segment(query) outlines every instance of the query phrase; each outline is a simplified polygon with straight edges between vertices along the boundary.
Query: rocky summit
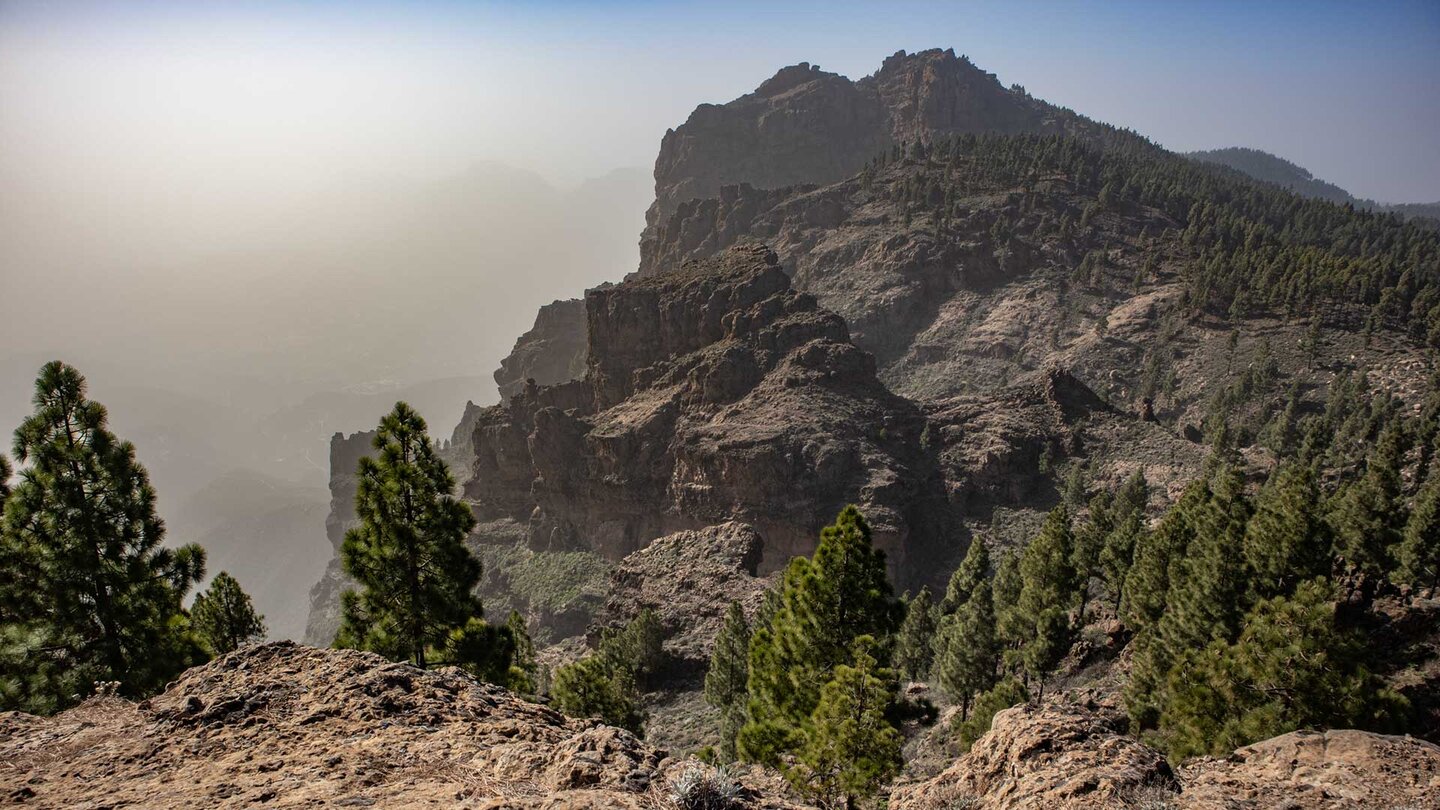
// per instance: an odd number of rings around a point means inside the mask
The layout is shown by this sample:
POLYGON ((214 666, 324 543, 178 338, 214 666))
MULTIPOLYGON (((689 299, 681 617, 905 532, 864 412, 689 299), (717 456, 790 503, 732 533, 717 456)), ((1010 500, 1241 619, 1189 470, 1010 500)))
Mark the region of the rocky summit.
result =
MULTIPOLYGON (((0 801, 9 806, 54 809, 241 807, 482 808, 489 810, 577 810, 674 808, 673 786, 688 771, 713 769, 654 748, 624 730, 569 718, 453 669, 424 671, 363 652, 318 649, 280 642, 245 648, 185 673, 163 693, 138 703, 103 695, 50 719, 10 712, 0 718, 0 801)), ((1440 794, 1440 749, 1424 741, 1352 731, 1292 733, 1173 771, 1158 753, 1119 733, 1113 708, 1053 703, 1003 711, 971 751, 929 780, 897 785, 888 806, 910 810, 1088 810, 1149 807, 1194 810, 1288 807, 1296 810, 1436 807, 1440 794)), ((753 768, 723 776, 735 785, 728 808, 801 808, 780 779, 753 768)))

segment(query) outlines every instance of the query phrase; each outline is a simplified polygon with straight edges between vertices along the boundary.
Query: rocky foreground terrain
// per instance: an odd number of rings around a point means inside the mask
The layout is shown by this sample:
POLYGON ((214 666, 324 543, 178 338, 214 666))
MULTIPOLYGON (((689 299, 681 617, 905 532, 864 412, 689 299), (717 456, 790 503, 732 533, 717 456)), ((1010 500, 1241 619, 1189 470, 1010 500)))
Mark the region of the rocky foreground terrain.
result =
MULTIPOLYGON (((101 696, 51 719, 14 713, 0 714, 0 804, 29 808, 364 807, 389 808, 678 808, 671 785, 686 770, 702 766, 656 749, 623 730, 569 718, 454 670, 423 671, 367 653, 319 649, 281 642, 246 648, 186 673, 160 695, 139 703, 101 696)), ((1116 731, 1120 718, 1106 706, 1054 703, 1002 711, 990 732, 945 770, 926 781, 905 780, 893 790, 889 807, 907 810, 1122 808, 1292 808, 1386 808, 1412 810, 1440 807, 1440 747, 1413 739, 1350 731, 1296 732, 1241 749, 1227 759, 1202 760, 1173 773, 1158 753, 1116 731)), ((733 808, 802 808, 774 775, 740 771, 733 808)))

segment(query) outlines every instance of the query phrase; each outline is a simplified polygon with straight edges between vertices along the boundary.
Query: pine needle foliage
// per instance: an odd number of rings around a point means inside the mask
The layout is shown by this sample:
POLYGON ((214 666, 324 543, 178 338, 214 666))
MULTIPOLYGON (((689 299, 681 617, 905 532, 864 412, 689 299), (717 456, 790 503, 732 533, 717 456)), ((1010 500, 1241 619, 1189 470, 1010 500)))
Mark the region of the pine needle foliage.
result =
POLYGON ((16 430, 13 450, 21 467, 20 479, 6 500, 0 538, 0 616, 5 651, 0 653, 0 698, 7 707, 44 711, 62 708, 89 694, 96 682, 119 682, 122 694, 140 696, 159 689, 180 670, 205 658, 190 630, 181 599, 203 577, 205 554, 198 546, 163 547, 164 525, 155 510, 155 493, 132 445, 111 434, 104 406, 88 398, 85 378, 74 368, 58 361, 45 364, 35 382, 34 411, 16 430))
POLYGON ((356 510, 360 525, 346 533, 340 554, 344 569, 361 587, 343 594, 341 627, 336 645, 371 650, 396 660, 407 659, 424 669, 431 648, 448 645, 452 631, 465 631, 471 619, 483 616, 480 600, 473 593, 482 573, 479 561, 464 547, 463 540, 476 522, 468 507, 453 497, 454 481, 430 440, 424 420, 407 403, 399 402, 382 420, 373 442, 376 455, 359 460, 356 510))
POLYGON ((190 611, 191 624, 197 636, 212 655, 218 656, 232 651, 247 643, 265 637, 266 631, 263 617, 255 611, 250 596, 245 593, 236 579, 223 570, 216 575, 208 588, 196 597, 190 611))

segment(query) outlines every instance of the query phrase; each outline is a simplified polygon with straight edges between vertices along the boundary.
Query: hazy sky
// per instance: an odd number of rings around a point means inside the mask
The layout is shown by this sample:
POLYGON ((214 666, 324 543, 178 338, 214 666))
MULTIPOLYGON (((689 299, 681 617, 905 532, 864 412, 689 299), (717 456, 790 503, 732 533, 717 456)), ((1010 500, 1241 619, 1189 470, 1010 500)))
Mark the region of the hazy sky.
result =
POLYGON ((650 166, 659 137, 701 101, 722 102, 751 89, 780 66, 804 60, 856 77, 873 71, 884 56, 900 48, 951 47, 1038 96, 1143 133, 1176 150, 1243 144, 1273 151, 1358 194, 1388 201, 1434 201, 1440 190, 1440 2, 850 3, 377 3, 159 3, 5 2, 0 5, 0 160, 6 175, 95 169, 145 178, 157 164, 222 186, 195 190, 246 202, 306 190, 334 171, 445 173, 471 159, 499 159, 566 183, 620 166, 650 166))

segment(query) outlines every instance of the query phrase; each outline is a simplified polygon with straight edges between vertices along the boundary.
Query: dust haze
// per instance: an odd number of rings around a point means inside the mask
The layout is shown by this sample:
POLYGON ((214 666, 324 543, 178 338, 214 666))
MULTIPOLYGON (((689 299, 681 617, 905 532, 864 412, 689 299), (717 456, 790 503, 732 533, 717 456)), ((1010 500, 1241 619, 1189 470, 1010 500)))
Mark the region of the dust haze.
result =
POLYGON ((306 56, 275 45, 272 37, 191 26, 184 39, 141 30, 18 31, 12 25, 0 42, 0 427, 6 438, 30 409, 31 383, 43 362, 61 358, 88 375, 92 396, 108 406, 116 433, 133 441, 157 488, 171 543, 200 542, 210 551, 210 573, 229 569, 252 591, 275 636, 297 638, 303 629, 307 591, 332 553, 324 535, 329 436, 373 427, 395 399, 406 398, 428 418, 434 437, 448 439, 467 400, 487 405, 498 400, 491 373, 542 304, 634 270, 650 182, 645 168, 593 163, 556 178, 496 157, 496 144, 425 141, 425 131, 381 127, 382 120, 416 115, 406 91, 423 88, 430 76, 418 59, 399 53, 368 63, 343 48, 306 56), (365 75, 390 75, 390 80, 363 86, 365 75))

